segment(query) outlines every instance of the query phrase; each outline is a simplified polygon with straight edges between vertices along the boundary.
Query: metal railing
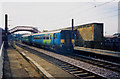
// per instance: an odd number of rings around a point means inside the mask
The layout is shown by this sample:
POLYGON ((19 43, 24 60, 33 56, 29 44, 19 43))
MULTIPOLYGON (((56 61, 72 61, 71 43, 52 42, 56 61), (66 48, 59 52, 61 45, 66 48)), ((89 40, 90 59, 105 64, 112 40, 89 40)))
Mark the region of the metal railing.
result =
POLYGON ((0 78, 4 77, 3 76, 3 59, 4 55, 3 57, 4 47, 4 42, 3 42, 0 49, 0 78))

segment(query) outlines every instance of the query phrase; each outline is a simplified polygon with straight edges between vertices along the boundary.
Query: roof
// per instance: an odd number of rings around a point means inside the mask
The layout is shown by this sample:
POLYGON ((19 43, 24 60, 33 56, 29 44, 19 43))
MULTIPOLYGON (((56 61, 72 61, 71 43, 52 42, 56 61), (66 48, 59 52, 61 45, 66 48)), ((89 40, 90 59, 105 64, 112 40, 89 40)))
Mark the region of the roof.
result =
MULTIPOLYGON (((74 30, 75 30, 83 26, 85 26, 95 24, 104 24, 102 23, 86 23, 88 24, 83 24, 74 26, 74 30)), ((61 28, 59 29, 53 30, 51 31, 63 30, 72 30, 72 26, 68 26, 68 27, 61 28)))
POLYGON ((21 37, 26 37, 32 35, 34 35, 45 34, 57 33, 61 32, 61 30, 57 30, 59 31, 56 31, 44 32, 32 34, 24 35, 21 37))
POLYGON ((56 31, 44 32, 32 34, 33 35, 44 34, 48 34, 61 32, 61 30, 57 30, 59 31, 56 31))
POLYGON ((26 34, 28 35, 24 35, 21 37, 26 37, 32 35, 30 34, 26 34))

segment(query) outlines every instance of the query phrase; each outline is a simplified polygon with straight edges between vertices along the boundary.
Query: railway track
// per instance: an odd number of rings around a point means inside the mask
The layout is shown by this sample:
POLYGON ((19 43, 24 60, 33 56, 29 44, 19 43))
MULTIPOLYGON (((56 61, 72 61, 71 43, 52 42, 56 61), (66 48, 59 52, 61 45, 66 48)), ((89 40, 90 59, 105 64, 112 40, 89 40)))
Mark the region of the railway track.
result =
POLYGON ((115 63, 103 60, 94 58, 81 55, 75 54, 73 55, 69 55, 69 57, 74 58, 74 59, 82 61, 87 62, 94 65, 105 68, 109 69, 116 72, 120 73, 120 64, 115 63))
POLYGON ((16 45, 30 52, 31 53, 37 54, 38 55, 49 62, 56 65, 64 70, 77 77, 77 78, 84 79, 106 79, 103 77, 98 75, 91 72, 85 70, 81 68, 75 66, 68 63, 55 58, 44 54, 39 52, 40 51, 36 51, 34 50, 18 44, 16 45))
POLYGON ((95 58, 82 55, 76 54, 74 51, 74 55, 72 52, 72 54, 68 54, 65 56, 67 56, 74 59, 85 62, 95 65, 99 67, 105 68, 116 72, 120 73, 120 64, 108 61, 100 59, 95 58))
MULTIPOLYGON (((81 78, 84 79, 97 79, 101 78, 105 79, 102 77, 87 71, 83 69, 77 67, 68 63, 62 61, 54 58, 50 58, 50 60, 49 61, 54 64, 58 66, 64 70, 72 74, 81 79, 81 78)), ((49 58, 48 56, 47 58, 49 58)))

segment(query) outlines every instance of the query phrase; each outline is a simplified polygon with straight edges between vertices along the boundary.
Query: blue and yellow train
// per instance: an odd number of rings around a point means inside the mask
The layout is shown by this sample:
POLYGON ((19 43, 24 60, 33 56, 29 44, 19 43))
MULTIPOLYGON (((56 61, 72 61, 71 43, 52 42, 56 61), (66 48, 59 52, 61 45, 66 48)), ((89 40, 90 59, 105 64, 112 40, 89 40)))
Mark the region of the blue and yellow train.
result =
POLYGON ((71 30, 58 30, 60 31, 47 32, 39 33, 28 35, 24 35, 22 38, 22 42, 28 44, 37 46, 41 47, 45 47, 46 49, 46 47, 52 49, 54 49, 58 51, 61 50, 65 50, 72 51, 75 44, 75 35, 73 31, 71 30))

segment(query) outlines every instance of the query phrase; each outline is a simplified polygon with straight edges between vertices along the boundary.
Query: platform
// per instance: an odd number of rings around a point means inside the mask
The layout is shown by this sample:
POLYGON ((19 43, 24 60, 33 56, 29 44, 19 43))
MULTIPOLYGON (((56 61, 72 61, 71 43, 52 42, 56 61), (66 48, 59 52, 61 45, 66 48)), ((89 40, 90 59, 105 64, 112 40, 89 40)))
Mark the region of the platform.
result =
POLYGON ((78 46, 74 47, 74 50, 77 50, 87 52, 91 52, 96 54, 105 55, 109 56, 120 57, 120 52, 112 51, 99 49, 95 49, 82 47, 76 47, 78 46))
POLYGON ((3 78, 7 79, 18 78, 30 78, 30 77, 34 78, 38 78, 39 77, 40 79, 41 75, 36 72, 34 68, 30 65, 31 64, 27 62, 16 50, 11 47, 9 47, 6 51, 4 55, 4 68, 3 73, 4 71, 3 76, 4 74, 3 78))
POLYGON ((15 50, 14 48, 10 46, 6 51, 4 57, 5 57, 4 64, 4 69, 3 73, 4 71, 3 75, 4 74, 3 78, 7 79, 18 78, 38 78, 42 79, 46 78, 44 76, 46 75, 42 75, 45 73, 43 72, 47 73, 46 72, 50 74, 50 76, 51 74, 53 78, 52 79, 58 78, 67 79, 76 79, 74 78, 76 77, 71 74, 52 64, 41 58, 40 57, 33 54, 31 54, 28 52, 24 52, 25 51, 19 47, 15 47, 17 48, 15 50), (38 73, 37 71, 30 62, 29 60, 29 62, 19 53, 22 52, 23 52, 25 53, 27 57, 32 58, 30 59, 34 60, 34 62, 38 64, 36 65, 43 68, 43 70, 40 70, 40 71, 42 74, 38 73), (17 51, 18 50, 20 51, 17 51), (44 72, 43 71, 44 69, 44 72))
POLYGON ((60 79, 58 78, 62 79, 60 78, 65 79, 78 79, 76 77, 69 73, 60 68, 53 64, 52 64, 39 56, 29 52, 17 46, 16 45, 16 50, 17 48, 20 52, 24 52, 24 54, 25 54, 32 59, 37 63, 46 71, 48 72, 46 73, 48 73, 53 77, 56 79, 56 78, 60 79))

